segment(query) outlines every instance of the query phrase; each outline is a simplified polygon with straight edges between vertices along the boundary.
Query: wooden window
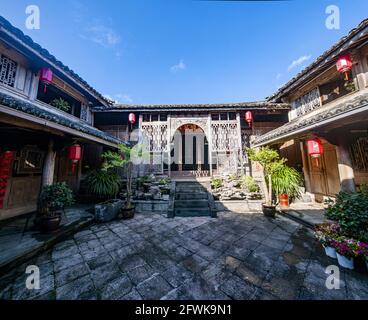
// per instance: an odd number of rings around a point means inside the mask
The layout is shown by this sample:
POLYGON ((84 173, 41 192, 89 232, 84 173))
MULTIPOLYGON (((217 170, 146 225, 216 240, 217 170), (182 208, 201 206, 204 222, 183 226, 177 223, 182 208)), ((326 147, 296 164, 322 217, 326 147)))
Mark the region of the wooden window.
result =
POLYGON ((211 116, 212 120, 217 121, 215 120, 219 120, 219 114, 218 113, 215 113, 211 114, 211 116))
POLYGON ((229 120, 236 120, 236 113, 234 112, 230 112, 229 115, 229 120))
POLYGON ((151 116, 151 120, 152 122, 155 121, 159 121, 159 115, 157 114, 152 114, 151 116))
POLYGON ((1 55, 0 62, 0 83, 7 85, 11 87, 14 87, 16 76, 17 67, 17 63, 9 58, 3 55, 1 55))
POLYGON ((167 114, 160 114, 160 121, 167 121, 167 114))
MULTIPOLYGON (((319 87, 322 103, 324 105, 356 90, 355 86, 353 81, 345 81, 342 75, 339 74, 339 75, 327 83, 324 84, 319 87)), ((350 72, 349 78, 352 79, 352 72, 350 72)))
POLYGON ((224 121, 228 120, 228 114, 226 113, 221 113, 220 116, 220 120, 226 120, 224 121))
POLYGON ((150 114, 143 114, 143 122, 150 122, 150 114))

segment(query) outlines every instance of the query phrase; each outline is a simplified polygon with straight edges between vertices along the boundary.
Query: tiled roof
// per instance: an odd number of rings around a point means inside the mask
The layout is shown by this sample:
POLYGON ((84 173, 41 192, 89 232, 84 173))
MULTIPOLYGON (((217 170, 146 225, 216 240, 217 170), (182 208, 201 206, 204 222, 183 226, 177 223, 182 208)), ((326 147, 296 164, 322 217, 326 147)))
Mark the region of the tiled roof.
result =
POLYGON ((256 147, 285 139, 291 139, 292 136, 296 136, 298 133, 306 131, 312 126, 318 125, 319 123, 324 122, 329 120, 333 121, 333 119, 346 113, 355 110, 368 106, 368 93, 364 93, 351 100, 345 101, 330 108, 323 108, 318 112, 299 117, 282 126, 256 138, 251 144, 256 147))
POLYGON ((301 83, 311 77, 318 72, 320 68, 332 62, 341 54, 349 48, 355 42, 360 40, 364 37, 368 35, 368 19, 365 19, 355 28, 350 31, 347 35, 342 38, 334 45, 317 58, 315 61, 303 70, 283 86, 274 94, 269 97, 267 97, 267 101, 275 101, 285 95, 292 90, 301 83))
POLYGON ((115 104, 109 107, 98 107, 94 108, 94 111, 114 111, 147 110, 179 110, 207 110, 216 109, 220 110, 241 109, 283 109, 287 110, 291 107, 287 104, 283 103, 275 103, 263 101, 257 102, 251 102, 229 103, 198 104, 168 104, 146 105, 115 104))
POLYGON ((18 39, 24 44, 28 46, 34 50, 44 58, 48 60, 52 64, 59 68, 69 76, 81 86, 91 94, 97 98, 106 105, 110 105, 112 102, 106 98, 92 87, 83 79, 76 73, 60 61, 47 50, 36 43, 28 36, 24 34, 21 30, 15 27, 8 21, 4 17, 0 16, 0 32, 2 28, 4 29, 18 39))
POLYGON ((124 143, 122 141, 76 118, 59 113, 55 109, 55 111, 50 108, 50 110, 40 106, 36 102, 32 102, 28 100, 23 100, 4 93, 0 91, 0 107, 5 106, 48 121, 79 131, 86 134, 94 136, 114 144, 124 143))

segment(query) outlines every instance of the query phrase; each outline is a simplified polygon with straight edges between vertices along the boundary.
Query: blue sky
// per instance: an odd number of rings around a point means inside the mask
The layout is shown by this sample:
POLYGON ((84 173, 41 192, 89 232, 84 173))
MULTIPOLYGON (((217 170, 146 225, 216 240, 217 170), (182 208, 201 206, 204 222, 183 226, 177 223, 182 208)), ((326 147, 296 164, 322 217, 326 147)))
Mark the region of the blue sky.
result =
POLYGON ((261 100, 276 91, 279 86, 286 82, 365 18, 368 11, 368 1, 364 0, 301 0, 273 2, 207 1, 173 0, 106 0, 102 1, 80 0, 46 1, 0 0, 0 14, 48 50, 80 75, 101 93, 123 103, 151 104, 162 103, 217 103, 261 100), (29 30, 25 28, 25 8, 31 4, 38 5, 41 11, 41 30, 29 30), (330 30, 325 27, 326 7, 331 4, 337 5, 341 12, 341 30, 330 30))

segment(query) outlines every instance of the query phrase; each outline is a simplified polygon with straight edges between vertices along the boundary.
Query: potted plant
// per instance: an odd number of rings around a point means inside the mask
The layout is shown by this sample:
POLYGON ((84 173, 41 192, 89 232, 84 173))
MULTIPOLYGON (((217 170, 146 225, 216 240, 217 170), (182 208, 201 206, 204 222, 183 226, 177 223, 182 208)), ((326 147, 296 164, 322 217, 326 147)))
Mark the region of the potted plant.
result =
POLYGON ((300 188, 302 185, 302 178, 299 172, 295 169, 284 164, 285 165, 280 165, 278 170, 272 175, 272 183, 275 194, 279 199, 280 206, 285 208, 289 208, 290 199, 296 198, 300 196, 300 188))
POLYGON ((358 247, 357 243, 354 239, 350 239, 343 236, 331 241, 331 246, 333 246, 336 250, 337 258, 339 265, 345 268, 353 270, 354 268, 354 258, 357 257, 358 253, 358 247))
POLYGON ((258 150, 252 149, 247 149, 247 153, 250 160, 257 162, 261 165, 263 173, 262 178, 262 184, 266 201, 263 205, 262 203, 264 215, 271 217, 275 217, 276 211, 276 205, 273 200, 272 177, 280 168, 285 163, 286 159, 282 159, 276 151, 268 147, 263 147, 258 150))
POLYGON ((59 228, 61 220, 61 214, 65 207, 74 204, 74 199, 72 190, 69 188, 65 182, 58 182, 51 185, 44 186, 41 191, 38 208, 40 214, 37 220, 37 222, 42 232, 51 232, 56 230, 59 228))
MULTIPOLYGON (((118 144, 119 152, 114 152, 110 151, 103 153, 103 158, 105 159, 104 168, 105 170, 122 168, 126 168, 126 182, 125 205, 121 209, 122 218, 126 219, 133 218, 135 211, 135 207, 132 202, 132 173, 133 169, 132 154, 133 149, 123 144, 118 144)), ((140 152, 138 147, 136 151, 140 152)))
POLYGON ((364 259, 367 269, 368 271, 368 243, 360 241, 358 241, 357 245, 358 247, 357 254, 364 259))
POLYGON ((121 181, 120 177, 117 173, 110 170, 106 170, 103 168, 101 169, 93 170, 88 173, 83 181, 83 186, 84 184, 87 191, 98 199, 99 203, 95 205, 95 220, 99 222, 107 222, 115 219, 118 215, 123 204, 122 200, 116 198, 120 189, 121 181))
POLYGON ((69 112, 70 108, 70 106, 68 102, 61 98, 57 98, 59 99, 55 99, 50 102, 50 105, 55 107, 65 112, 69 112))
POLYGON ((336 239, 340 236, 340 227, 338 224, 324 223, 322 224, 316 225, 314 234, 316 238, 322 245, 324 249, 327 256, 333 258, 333 259, 337 259, 336 249, 332 246, 331 245, 332 241, 336 239))

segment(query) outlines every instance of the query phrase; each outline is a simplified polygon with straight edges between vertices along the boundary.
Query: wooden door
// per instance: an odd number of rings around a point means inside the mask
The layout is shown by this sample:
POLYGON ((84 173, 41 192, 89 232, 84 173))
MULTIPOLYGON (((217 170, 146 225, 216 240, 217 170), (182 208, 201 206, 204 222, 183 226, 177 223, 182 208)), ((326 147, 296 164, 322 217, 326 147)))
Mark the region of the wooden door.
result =
POLYGON ((336 147, 327 143, 324 147, 324 153, 323 155, 326 184, 326 194, 330 196, 336 195, 340 190, 340 178, 338 170, 338 165, 336 151, 336 147))

